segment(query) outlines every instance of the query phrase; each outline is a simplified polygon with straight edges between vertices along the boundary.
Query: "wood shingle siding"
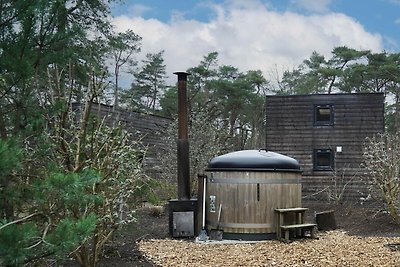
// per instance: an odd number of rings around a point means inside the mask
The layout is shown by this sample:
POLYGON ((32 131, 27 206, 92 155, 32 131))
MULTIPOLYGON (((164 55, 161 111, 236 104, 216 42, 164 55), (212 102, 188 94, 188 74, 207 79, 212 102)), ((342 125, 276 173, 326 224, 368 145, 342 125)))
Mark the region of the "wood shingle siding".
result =
POLYGON ((284 154, 298 160, 303 170, 303 196, 312 195, 322 190, 333 190, 333 180, 336 174, 336 180, 341 178, 346 186, 345 198, 358 198, 367 192, 366 184, 361 180, 364 173, 362 166, 363 159, 362 154, 362 148, 366 138, 384 132, 384 94, 378 93, 364 93, 362 94, 301 95, 289 96, 267 96, 266 101, 266 142, 268 150, 284 154), (333 163, 334 171, 314 171, 314 153, 315 149, 332 149, 334 161, 333 163), (319 105, 330 105, 333 113, 333 125, 325 126, 314 126, 314 108, 319 105), (336 152, 337 147, 341 147, 343 152, 336 152))

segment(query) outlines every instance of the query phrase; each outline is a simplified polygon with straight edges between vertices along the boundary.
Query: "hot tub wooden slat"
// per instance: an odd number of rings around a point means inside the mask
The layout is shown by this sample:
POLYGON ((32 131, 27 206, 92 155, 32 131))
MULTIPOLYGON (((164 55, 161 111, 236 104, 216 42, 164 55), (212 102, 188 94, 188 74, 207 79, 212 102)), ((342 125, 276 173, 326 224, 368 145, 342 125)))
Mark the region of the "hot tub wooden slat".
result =
POLYGON ((275 223, 274 208, 282 208, 297 207, 301 206, 301 174, 296 172, 222 172, 208 172, 207 195, 206 204, 208 228, 213 230, 218 223, 218 208, 221 203, 222 207, 220 229, 232 233, 275 233, 275 223), (215 212, 210 212, 210 196, 216 196, 215 212), (265 225, 268 227, 251 227, 251 224, 256 225, 265 225))

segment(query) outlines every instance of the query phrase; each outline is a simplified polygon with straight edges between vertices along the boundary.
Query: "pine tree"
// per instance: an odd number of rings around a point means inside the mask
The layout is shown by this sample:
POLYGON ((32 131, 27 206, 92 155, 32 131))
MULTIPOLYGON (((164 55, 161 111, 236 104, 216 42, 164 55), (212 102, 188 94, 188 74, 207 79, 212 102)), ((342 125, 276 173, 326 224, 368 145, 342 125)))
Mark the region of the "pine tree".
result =
POLYGON ((153 54, 150 53, 146 55, 146 59, 142 61, 143 65, 140 70, 135 73, 134 74, 135 79, 131 86, 130 90, 126 91, 124 95, 125 102, 126 102, 130 109, 144 111, 154 113, 161 108, 159 102, 160 98, 164 93, 166 89, 166 85, 165 81, 166 77, 166 67, 164 63, 163 55, 164 51, 161 52, 153 54))

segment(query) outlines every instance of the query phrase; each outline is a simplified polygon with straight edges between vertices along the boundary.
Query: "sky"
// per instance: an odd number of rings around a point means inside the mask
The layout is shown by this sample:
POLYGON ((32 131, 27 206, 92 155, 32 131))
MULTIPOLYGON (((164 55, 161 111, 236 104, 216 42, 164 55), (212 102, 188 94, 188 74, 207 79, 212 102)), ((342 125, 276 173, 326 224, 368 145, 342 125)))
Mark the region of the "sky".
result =
POLYGON ((113 21, 116 31, 121 32, 131 29, 143 38, 141 43, 142 51, 136 56, 139 61, 145 58, 146 53, 157 53, 163 50, 170 85, 176 79, 172 73, 176 71, 184 71, 199 64, 203 57, 212 52, 219 52, 219 65, 231 65, 244 72, 250 70, 261 70, 268 80, 276 80, 280 78, 283 71, 295 68, 315 51, 330 59, 333 47, 346 46, 359 50, 370 50, 374 52, 386 51, 392 53, 400 53, 400 0, 203 0, 125 0, 124 3, 115 4, 112 8, 113 21))

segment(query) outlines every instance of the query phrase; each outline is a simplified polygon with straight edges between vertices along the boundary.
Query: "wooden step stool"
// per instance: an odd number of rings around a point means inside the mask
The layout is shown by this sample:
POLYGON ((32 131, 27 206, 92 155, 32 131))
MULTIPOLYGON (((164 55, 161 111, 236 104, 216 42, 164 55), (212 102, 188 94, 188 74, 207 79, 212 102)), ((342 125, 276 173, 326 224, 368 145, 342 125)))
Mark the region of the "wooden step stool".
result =
POLYGON ((274 209, 277 215, 276 234, 278 240, 282 240, 282 232, 284 232, 285 241, 289 243, 290 233, 291 230, 296 230, 296 233, 299 233, 303 238, 306 231, 310 232, 311 238, 315 238, 315 230, 316 224, 310 223, 304 223, 304 214, 309 208, 296 207, 294 208, 282 208, 274 209), (284 225, 285 219, 286 214, 295 214, 295 224, 284 225))

